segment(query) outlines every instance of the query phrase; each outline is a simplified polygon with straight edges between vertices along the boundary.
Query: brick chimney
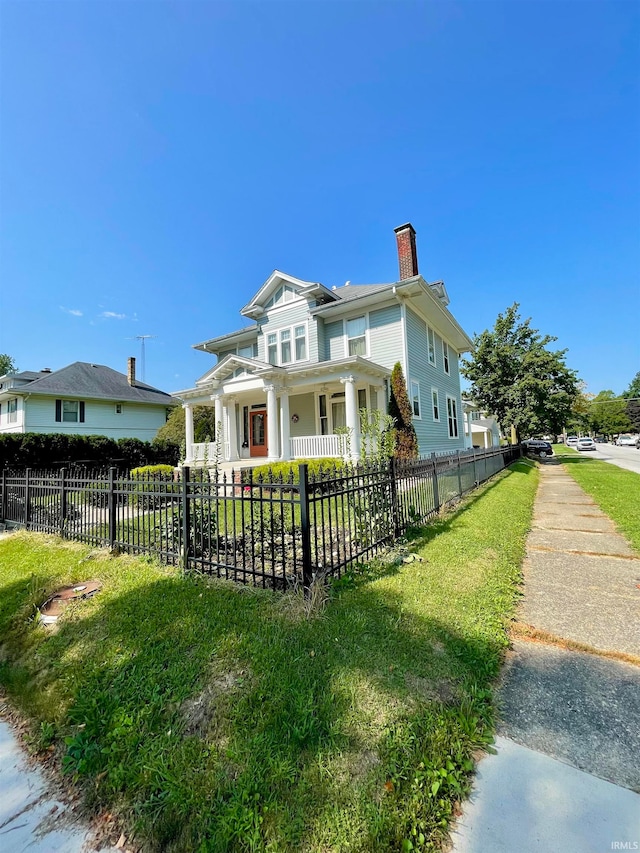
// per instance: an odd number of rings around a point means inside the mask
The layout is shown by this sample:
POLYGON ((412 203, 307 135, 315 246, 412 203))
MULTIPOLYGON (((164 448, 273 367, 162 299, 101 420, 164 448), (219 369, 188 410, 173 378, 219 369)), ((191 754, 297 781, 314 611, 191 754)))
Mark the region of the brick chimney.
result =
POLYGON ((416 242, 416 233, 413 227, 409 222, 394 229, 396 235, 397 243, 399 266, 399 280, 401 281, 412 277, 418 275, 418 268, 416 242))
POLYGON ((135 372, 135 357, 129 357, 127 364, 127 381, 130 386, 134 386, 136 381, 135 372))

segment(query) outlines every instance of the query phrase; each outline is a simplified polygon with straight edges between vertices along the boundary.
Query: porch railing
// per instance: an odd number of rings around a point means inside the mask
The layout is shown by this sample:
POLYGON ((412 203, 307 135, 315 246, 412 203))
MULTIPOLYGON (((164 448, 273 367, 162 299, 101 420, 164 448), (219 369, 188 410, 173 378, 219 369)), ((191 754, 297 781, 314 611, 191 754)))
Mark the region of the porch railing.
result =
POLYGON ((213 464, 215 460, 216 448, 215 442, 202 442, 192 444, 192 453, 191 462, 200 463, 208 462, 209 464, 213 464))
POLYGON ((292 459, 303 458, 321 458, 325 457, 334 458, 341 458, 345 452, 343 446, 344 440, 342 436, 331 434, 333 435, 316 435, 293 437, 290 440, 290 451, 292 459))

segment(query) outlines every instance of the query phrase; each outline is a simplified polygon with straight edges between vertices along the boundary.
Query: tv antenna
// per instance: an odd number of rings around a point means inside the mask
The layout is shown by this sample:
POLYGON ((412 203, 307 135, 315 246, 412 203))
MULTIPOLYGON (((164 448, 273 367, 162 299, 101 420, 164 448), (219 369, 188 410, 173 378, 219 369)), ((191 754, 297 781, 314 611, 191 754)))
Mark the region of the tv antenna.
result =
POLYGON ((144 384, 145 380, 145 371, 146 367, 145 362, 145 340, 152 339, 158 337, 155 335, 137 335, 127 339, 132 339, 139 340, 141 344, 141 379, 144 384))

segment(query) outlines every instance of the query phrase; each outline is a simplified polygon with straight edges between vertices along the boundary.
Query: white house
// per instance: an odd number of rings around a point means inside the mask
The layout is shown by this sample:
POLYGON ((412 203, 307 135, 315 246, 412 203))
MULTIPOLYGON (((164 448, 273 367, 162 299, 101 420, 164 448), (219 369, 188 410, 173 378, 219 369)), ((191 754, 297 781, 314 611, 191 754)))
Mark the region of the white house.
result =
POLYGON ((484 412, 474 401, 463 398, 464 430, 466 448, 487 448, 500 446, 500 427, 495 417, 484 412))
POLYGON ((126 375, 105 366, 82 362, 76 362, 59 370, 26 371, 0 376, 0 433, 68 433, 107 436, 113 438, 137 438, 150 442, 167 419, 168 413, 177 403, 170 395, 135 379, 135 358, 130 358, 126 375))
POLYGON ((428 283, 418 272, 415 232, 410 223, 395 229, 401 278, 397 282, 329 287, 275 270, 240 313, 253 322, 243 328, 197 344, 194 348, 218 357, 216 363, 190 388, 174 393, 184 405, 186 424, 187 464, 197 463, 214 455, 216 445, 204 446, 193 442, 193 405, 215 406, 215 424, 221 424, 223 461, 240 464, 301 458, 340 457, 343 447, 337 429, 348 427, 352 457, 360 456, 360 409, 387 411, 390 373, 397 361, 402 365, 413 409, 413 420, 422 454, 465 448, 458 362, 460 354, 470 350, 471 342, 448 309, 449 299, 443 281, 428 283))

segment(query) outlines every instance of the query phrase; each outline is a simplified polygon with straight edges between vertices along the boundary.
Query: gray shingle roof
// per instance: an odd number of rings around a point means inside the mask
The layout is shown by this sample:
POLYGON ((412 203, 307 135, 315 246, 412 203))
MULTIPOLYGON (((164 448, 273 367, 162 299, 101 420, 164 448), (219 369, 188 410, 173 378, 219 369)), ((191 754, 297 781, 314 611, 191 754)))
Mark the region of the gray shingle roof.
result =
POLYGON ((138 381, 132 386, 128 384, 127 376, 106 366, 82 362, 76 362, 66 367, 48 374, 38 374, 39 378, 22 386, 17 390, 40 395, 123 401, 162 405, 175 405, 176 401, 168 394, 144 383, 138 381))
POLYGON ((351 284, 338 287, 332 291, 338 298, 342 302, 347 301, 361 297, 371 295, 389 288, 393 286, 393 283, 387 283, 383 284, 356 284, 358 285, 351 284))

